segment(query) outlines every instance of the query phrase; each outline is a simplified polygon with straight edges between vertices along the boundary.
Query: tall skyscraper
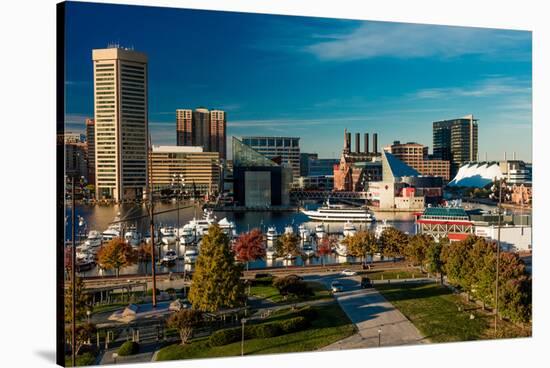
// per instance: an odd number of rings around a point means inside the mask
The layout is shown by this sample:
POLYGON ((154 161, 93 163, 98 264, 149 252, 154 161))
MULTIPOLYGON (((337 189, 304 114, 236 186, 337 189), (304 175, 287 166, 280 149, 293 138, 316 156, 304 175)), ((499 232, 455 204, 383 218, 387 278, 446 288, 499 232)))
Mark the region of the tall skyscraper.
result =
POLYGON ((94 119, 86 119, 86 133, 87 155, 87 174, 88 182, 95 185, 95 124, 94 119))
POLYGON ((201 146, 205 152, 218 152, 221 158, 226 159, 226 113, 221 110, 211 110, 201 107, 194 110, 188 109, 176 109, 176 122, 177 146, 201 146))
POLYGON ((106 198, 117 201, 140 198, 147 187, 148 122, 147 103, 147 55, 128 49, 115 46, 104 49, 94 49, 92 54, 94 73, 95 152, 96 182, 96 195, 98 199, 106 198))
POLYGON ((463 164, 470 161, 476 161, 478 152, 478 119, 474 119, 473 115, 468 115, 462 118, 433 122, 433 155, 435 159, 451 161, 451 178, 457 173, 459 167, 463 164))

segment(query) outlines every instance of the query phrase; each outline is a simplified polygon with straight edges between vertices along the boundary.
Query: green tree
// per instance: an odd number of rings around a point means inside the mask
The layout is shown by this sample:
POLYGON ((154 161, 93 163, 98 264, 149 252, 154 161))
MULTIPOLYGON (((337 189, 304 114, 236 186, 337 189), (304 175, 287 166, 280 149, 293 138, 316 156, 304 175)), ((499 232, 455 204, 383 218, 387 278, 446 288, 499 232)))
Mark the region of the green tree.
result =
POLYGON ((97 254, 100 266, 108 270, 114 269, 116 273, 117 278, 119 275, 120 268, 129 266, 137 263, 138 253, 131 245, 127 243, 121 238, 114 238, 105 245, 100 248, 97 254))
POLYGON ((276 278, 273 282, 273 286, 278 289, 279 293, 285 297, 285 298, 289 295, 293 295, 297 297, 301 297, 313 295, 313 292, 306 283, 298 278, 294 275, 288 275, 288 276, 276 278))
POLYGON ((490 305, 494 306, 494 296, 496 277, 496 246, 493 242, 489 242, 483 238, 475 238, 475 241, 471 247, 469 255, 471 259, 472 268, 470 277, 471 281, 472 292, 478 300, 482 301, 484 305, 490 305))
POLYGON ((167 321, 168 328, 173 328, 177 330, 180 336, 181 341, 181 345, 185 345, 193 335, 194 330, 202 323, 202 314, 200 311, 193 309, 181 309, 170 316, 167 321))
POLYGON ((465 291, 469 293, 471 291, 473 278, 472 277, 473 271, 474 269, 471 257, 471 250, 476 239, 473 235, 464 240, 456 242, 452 242, 442 250, 442 258, 444 262, 444 270, 450 284, 456 286, 460 287, 465 291))
POLYGON ((408 236, 401 231, 393 227, 390 227, 383 230, 380 236, 379 241, 382 248, 383 254, 386 257, 395 257, 399 256, 404 255, 404 250, 408 242, 408 236))
POLYGON ((244 300, 244 285, 240 279, 242 272, 242 267, 234 263, 234 254, 231 248, 229 238, 221 230, 218 225, 211 225, 208 229, 208 233, 203 238, 199 255, 196 262, 195 270, 189 294, 189 299, 195 309, 205 312, 215 312, 223 308, 231 308, 236 307, 242 304, 244 300))
MULTIPOLYGON (((78 322, 82 320, 87 317, 87 312, 88 310, 92 311, 89 294, 84 292, 84 285, 83 281, 80 277, 76 277, 76 284, 75 293, 76 297, 75 310, 76 321, 78 322)), ((68 286, 65 290, 64 305, 65 322, 69 324, 72 322, 72 282, 68 281, 68 286)))
POLYGON ((377 240, 373 233, 366 230, 362 230, 355 233, 355 235, 346 237, 342 242, 346 247, 349 254, 355 257, 361 257, 363 260, 367 255, 371 255, 371 260, 374 255, 379 250, 377 240))
POLYGON ((428 272, 439 275, 440 284, 443 284, 444 266, 442 255, 443 248, 448 245, 448 241, 445 237, 438 242, 432 242, 432 243, 427 250, 426 254, 427 268, 428 272))
MULTIPOLYGON (((95 325, 91 323, 83 323, 76 326, 76 347, 75 354, 77 355, 82 347, 87 344, 90 340, 95 334, 97 330, 95 325)), ((68 341, 72 341, 72 330, 70 325, 66 327, 66 334, 68 341)))
POLYGON ((499 269, 499 312, 501 316, 508 318, 514 322, 527 322, 531 319, 532 313, 532 279, 528 274, 524 262, 514 253, 504 252, 500 254, 499 269))
POLYGON ((285 233, 280 236, 277 240, 274 245, 274 249, 277 255, 283 257, 290 256, 295 257, 301 254, 299 246, 300 242, 300 237, 293 233, 285 233))
POLYGON ((241 234, 236 240, 233 246, 233 249, 236 255, 237 260, 241 261, 246 263, 246 267, 248 271, 249 262, 252 261, 264 258, 266 254, 266 250, 264 244, 263 236, 262 232, 258 229, 252 229, 251 231, 241 234))
POLYGON ((419 266, 422 270, 426 260, 427 252, 430 247, 434 241, 432 237, 426 234, 416 234, 410 238, 404 250, 405 256, 408 261, 415 266, 419 266))

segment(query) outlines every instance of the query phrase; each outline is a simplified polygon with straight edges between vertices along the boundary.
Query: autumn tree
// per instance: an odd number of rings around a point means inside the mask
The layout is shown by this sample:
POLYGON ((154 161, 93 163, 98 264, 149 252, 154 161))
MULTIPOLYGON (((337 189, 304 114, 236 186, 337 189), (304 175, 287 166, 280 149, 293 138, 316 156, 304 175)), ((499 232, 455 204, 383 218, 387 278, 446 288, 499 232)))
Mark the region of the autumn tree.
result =
POLYGON ((419 266, 422 270, 426 260, 427 252, 429 248, 434 241, 432 237, 426 234, 416 234, 410 238, 404 250, 405 256, 408 262, 415 266, 419 266))
MULTIPOLYGON (((75 330, 76 334, 76 340, 75 355, 79 355, 78 354, 81 348, 89 342, 91 338, 95 335, 97 330, 95 325, 91 323, 83 323, 77 325, 75 330)), ((70 325, 68 325, 65 330, 68 341, 72 341, 72 330, 70 325)))
POLYGON ((432 242, 427 250, 426 254, 427 268, 428 272, 439 275, 440 284, 443 284, 444 267, 444 263, 442 257, 443 248, 448 245, 448 241, 445 237, 438 242, 432 242))
MULTIPOLYGON (((137 256, 140 261, 145 262, 151 260, 152 250, 152 245, 149 243, 144 243, 140 244, 137 250, 137 256)), ((158 257, 158 251, 155 250, 155 256, 158 257)))
POLYGON ((333 237, 323 237, 320 241, 317 246, 317 253, 320 258, 321 256, 321 260, 323 267, 324 265, 324 258, 326 255, 330 255, 332 252, 333 247, 336 245, 337 239, 333 237))
POLYGON ((264 246, 263 233, 258 229, 252 229, 251 231, 241 234, 236 240, 233 246, 233 250, 235 253, 237 260, 241 261, 246 263, 246 267, 248 271, 249 262, 252 261, 264 258, 266 254, 266 250, 264 246))
POLYGON ((396 228, 390 227, 383 230, 380 236, 379 241, 382 248, 383 254, 386 257, 395 257, 404 255, 404 250, 408 242, 408 236, 404 233, 396 228))
POLYGON ((367 255, 371 255, 371 259, 373 258, 374 254, 379 250, 377 240, 374 234, 366 230, 362 230, 355 233, 355 235, 346 237, 342 242, 346 247, 349 254, 355 257, 361 257, 363 260, 367 255))
POLYGON ((170 316, 167 321, 168 328, 173 328, 177 330, 180 336, 181 341, 181 345, 184 345, 192 338, 194 330, 202 323, 202 313, 195 309, 181 309, 170 316))
POLYGON ((275 243, 274 247, 275 251, 278 256, 285 257, 290 256, 295 257, 301 254, 299 247, 300 241, 300 237, 293 233, 285 233, 279 237, 275 243))
POLYGON ((189 295, 189 299, 195 309, 205 312, 215 312, 223 308, 232 308, 241 305, 244 300, 244 286, 240 279, 242 272, 242 267, 234 263, 234 254, 231 248, 229 238, 223 233, 218 225, 212 225, 208 228, 208 232, 203 238, 199 255, 196 262, 195 269, 189 295))
POLYGON ((99 263, 102 268, 109 270, 114 268, 117 278, 119 275, 120 268, 129 266, 137 262, 137 253, 130 244, 128 244, 121 238, 114 238, 105 245, 100 248, 97 254, 99 263))

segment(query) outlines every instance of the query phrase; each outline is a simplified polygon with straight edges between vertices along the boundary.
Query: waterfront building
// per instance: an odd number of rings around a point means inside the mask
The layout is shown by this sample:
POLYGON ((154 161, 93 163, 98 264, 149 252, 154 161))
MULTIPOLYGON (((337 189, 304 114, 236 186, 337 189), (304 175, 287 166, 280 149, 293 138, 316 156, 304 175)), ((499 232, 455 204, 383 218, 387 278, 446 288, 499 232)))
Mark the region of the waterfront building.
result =
POLYGON ((512 160, 506 160, 506 157, 505 160, 500 162, 499 166, 502 173, 506 178, 508 184, 520 184, 531 185, 532 181, 532 165, 523 161, 514 159, 512 160))
POLYGON ((223 160, 226 158, 226 112, 221 110, 209 110, 203 107, 200 107, 194 110, 188 109, 176 109, 176 138, 178 146, 199 146, 203 148, 204 152, 218 152, 223 160))
POLYGON ((351 141, 351 133, 344 130, 344 145, 339 162, 333 165, 334 186, 334 190, 341 191, 364 191, 368 182, 382 180, 382 165, 380 159, 381 155, 378 151, 378 138, 377 133, 373 133, 373 150, 370 152, 368 143, 369 135, 365 133, 364 138, 365 142, 363 152, 360 148, 360 139, 356 138, 356 149, 352 152, 351 141))
POLYGON ((451 242, 463 240, 469 236, 474 234, 474 223, 463 208, 453 207, 428 207, 420 214, 416 216, 417 233, 430 235, 437 241, 444 238, 448 238, 451 242))
POLYGON ((94 119, 86 119, 86 133, 87 155, 87 178, 89 183, 95 184, 95 124, 94 119))
POLYGON ((289 206, 289 190, 292 179, 292 168, 284 164, 278 163, 258 152, 237 138, 233 137, 232 142, 233 164, 233 197, 236 204, 250 208, 268 208, 271 206, 289 206))
MULTIPOLYGON (((516 252, 532 250, 532 231, 531 214, 520 215, 504 214, 501 218, 500 236, 501 248, 503 251, 516 252)), ((474 214, 469 217, 474 223, 475 231, 475 235, 494 241, 498 241, 498 215, 494 214, 474 214)))
POLYGON ((97 199, 111 199, 117 201, 141 199, 147 188, 148 120, 148 111, 147 56, 143 53, 115 46, 104 49, 94 49, 92 53, 94 78, 95 166, 97 199))
POLYGON ((190 194, 203 195, 217 193, 221 187, 221 180, 222 176, 219 153, 217 152, 204 152, 202 147, 188 146, 152 146, 150 165, 151 182, 154 190, 167 188, 174 184, 184 184, 184 190, 190 194))
POLYGON ((296 137, 268 136, 246 136, 241 138, 243 143, 257 152, 269 159, 279 159, 282 163, 290 166, 292 170, 292 175, 296 178, 300 176, 300 151, 299 142, 300 138, 296 137))
POLYGON ((334 177, 331 175, 323 175, 319 176, 302 176, 294 180, 292 184, 292 189, 311 190, 332 191, 334 187, 334 177))
POLYGON ((309 174, 309 160, 312 159, 310 160, 318 159, 318 154, 316 153, 300 153, 300 176, 308 176, 309 174))
POLYGON ((87 147, 86 143, 80 142, 74 142, 70 143, 64 143, 65 155, 65 175, 68 177, 74 177, 87 179, 87 147))
POLYGON ((478 119, 474 119, 473 115, 468 115, 462 118, 447 120, 433 122, 433 158, 440 160, 450 161, 450 177, 454 177, 458 171, 459 167, 468 162, 476 161, 478 153, 478 119))
POLYGON ((388 147, 388 151, 397 158, 418 171, 421 175, 442 177, 446 181, 450 181, 450 162, 446 160, 429 159, 428 151, 428 147, 418 143, 414 142, 400 143, 400 141, 394 141, 393 144, 388 147))

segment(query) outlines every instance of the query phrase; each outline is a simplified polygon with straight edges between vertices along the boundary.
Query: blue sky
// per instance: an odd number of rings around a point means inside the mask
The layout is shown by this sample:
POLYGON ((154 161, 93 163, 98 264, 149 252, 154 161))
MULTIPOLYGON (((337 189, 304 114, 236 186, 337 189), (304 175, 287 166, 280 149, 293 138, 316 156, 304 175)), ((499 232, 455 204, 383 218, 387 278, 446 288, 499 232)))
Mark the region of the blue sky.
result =
POLYGON ((378 132, 380 145, 386 145, 395 140, 416 141, 432 147, 432 122, 472 114, 479 119, 479 158, 500 159, 507 150, 509 158, 516 151, 518 158, 530 161, 532 152, 531 32, 520 31, 284 16, 100 4, 68 3, 66 31, 66 123, 69 130, 84 130, 84 118, 93 116, 92 48, 105 48, 112 41, 145 53, 149 56, 149 122, 154 144, 175 144, 175 109, 202 107, 225 109, 228 114, 228 137, 247 135, 285 135, 301 137, 301 151, 317 152, 324 157, 338 157, 342 147, 344 127, 353 132, 378 132))

